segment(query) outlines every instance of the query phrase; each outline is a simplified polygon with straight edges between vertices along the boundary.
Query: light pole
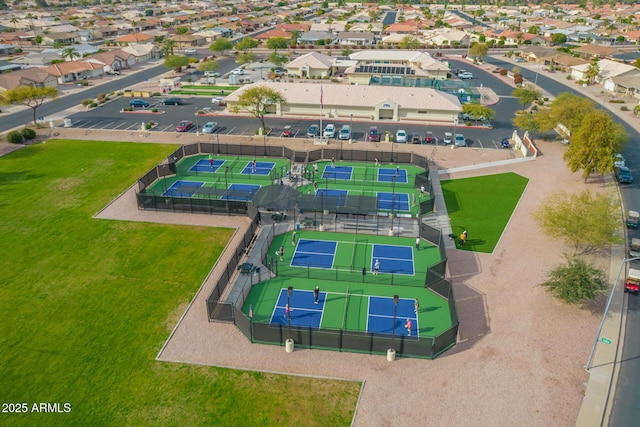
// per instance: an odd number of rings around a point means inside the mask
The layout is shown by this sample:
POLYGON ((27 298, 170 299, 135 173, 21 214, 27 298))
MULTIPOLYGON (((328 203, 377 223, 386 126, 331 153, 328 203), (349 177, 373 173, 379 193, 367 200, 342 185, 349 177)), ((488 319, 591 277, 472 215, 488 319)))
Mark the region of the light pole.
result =
POLYGON ((291 313, 290 298, 293 291, 293 287, 289 286, 287 289, 287 305, 288 311, 287 309, 288 329, 288 334, 290 340, 291 338, 291 318, 290 311, 291 313))
POLYGON ((604 324, 607 317, 609 308, 612 301, 615 290, 621 274, 626 264, 626 263, 637 260, 640 260, 640 257, 634 257, 632 258, 623 258, 622 262, 615 280, 612 287, 605 309, 603 315, 592 349, 587 362, 586 369, 588 371, 590 370, 592 361, 595 351, 597 344, 601 339, 600 335, 601 335, 604 324))
POLYGON ((229 166, 226 166, 225 169, 225 192, 229 191, 228 190, 228 187, 227 174, 229 170, 229 166))
POLYGON ((392 336, 392 348, 394 347, 395 327, 396 327, 397 307, 399 300, 399 295, 395 294, 393 297, 394 305, 394 315, 393 319, 392 336))
POLYGON ((265 158, 267 155, 266 140, 266 136, 265 129, 262 130, 263 136, 263 140, 264 154, 265 158))
POLYGON ((455 145, 455 140, 456 130, 458 123, 458 118, 456 117, 453 122, 454 123, 453 132, 453 137, 452 146, 455 145))
POLYGON ((538 62, 538 65, 536 69, 536 73, 534 83, 534 85, 538 86, 537 85, 538 76, 539 74, 540 64, 538 62))
POLYGON ((198 110, 196 107, 195 113, 196 129, 196 135, 199 136, 199 132, 198 117, 198 110))

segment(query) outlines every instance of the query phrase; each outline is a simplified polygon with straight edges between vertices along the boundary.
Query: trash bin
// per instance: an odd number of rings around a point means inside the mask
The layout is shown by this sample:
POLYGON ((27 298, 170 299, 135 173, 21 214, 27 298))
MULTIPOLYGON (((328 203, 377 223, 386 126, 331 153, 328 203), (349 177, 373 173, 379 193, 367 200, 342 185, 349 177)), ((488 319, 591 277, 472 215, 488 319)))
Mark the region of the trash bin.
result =
POLYGON ((295 226, 297 230, 300 230, 301 229, 301 225, 300 222, 296 222, 296 225, 295 226))
POLYGON ((396 353, 395 349, 388 349, 387 352, 387 360, 390 361, 390 362, 395 360, 396 353))
POLYGON ((288 339, 285 341, 286 347, 286 352, 289 353, 293 352, 294 350, 294 343, 293 339, 288 339))

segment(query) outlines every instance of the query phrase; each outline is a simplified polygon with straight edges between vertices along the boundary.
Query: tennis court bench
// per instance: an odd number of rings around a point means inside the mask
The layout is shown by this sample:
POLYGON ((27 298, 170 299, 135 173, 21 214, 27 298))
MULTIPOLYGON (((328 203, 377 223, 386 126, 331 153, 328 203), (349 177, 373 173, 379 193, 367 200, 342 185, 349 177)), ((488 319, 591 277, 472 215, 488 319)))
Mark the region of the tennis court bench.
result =
POLYGON ((342 225, 344 229, 362 229, 374 231, 377 230, 378 226, 376 222, 362 222, 358 221, 360 222, 343 222, 342 225))

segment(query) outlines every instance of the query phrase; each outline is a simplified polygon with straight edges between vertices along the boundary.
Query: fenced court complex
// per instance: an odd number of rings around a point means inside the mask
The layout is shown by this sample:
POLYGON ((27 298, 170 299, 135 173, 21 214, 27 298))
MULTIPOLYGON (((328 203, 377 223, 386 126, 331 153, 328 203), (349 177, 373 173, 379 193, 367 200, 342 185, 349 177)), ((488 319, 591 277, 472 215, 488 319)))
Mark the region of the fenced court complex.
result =
POLYGON ((433 192, 429 178, 426 158, 412 153, 326 149, 298 152, 282 147, 199 143, 182 147, 139 180, 137 196, 139 209, 247 215, 253 220, 234 255, 218 279, 207 301, 209 320, 232 322, 253 342, 281 345, 287 340, 293 340, 297 346, 385 354, 391 347, 404 356, 434 358, 456 343, 458 323, 451 285, 445 278, 446 257, 441 232, 421 222, 420 218, 433 210, 433 192))

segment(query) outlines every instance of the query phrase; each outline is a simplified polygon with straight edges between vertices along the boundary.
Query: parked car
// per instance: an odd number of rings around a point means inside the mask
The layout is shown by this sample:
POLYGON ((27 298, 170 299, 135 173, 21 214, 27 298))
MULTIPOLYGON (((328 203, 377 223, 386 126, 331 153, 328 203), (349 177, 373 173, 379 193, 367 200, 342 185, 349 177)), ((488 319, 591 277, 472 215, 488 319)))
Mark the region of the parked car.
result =
POLYGON ((464 147, 468 146, 467 145, 466 140, 463 134, 456 134, 455 137, 454 142, 455 146, 464 147))
POLYGON ((484 121, 484 117, 480 117, 476 118, 473 114, 469 113, 462 113, 461 116, 464 121, 480 121, 480 120, 484 121))
POLYGON ((197 52, 197 50, 192 48, 187 48, 186 50, 185 48, 185 53, 188 54, 196 54, 197 52))
POLYGON ((447 144, 452 144, 453 140, 453 134, 450 132, 445 132, 444 135, 443 139, 443 143, 449 145, 447 144))
POLYGON ((433 136, 432 132, 431 131, 427 131, 424 139, 424 143, 427 144, 436 144, 437 142, 437 138, 433 136))
POLYGON ((422 142, 421 136, 417 133, 413 133, 411 136, 410 140, 412 144, 421 144, 422 142))
POLYGON ((323 136, 326 138, 334 138, 335 136, 335 125, 333 124, 327 124, 323 132, 323 136))
POLYGON ((222 106, 226 106, 226 102, 220 97, 213 97, 211 103, 214 105, 222 106))
POLYGON ((519 63, 526 62, 526 59, 521 57, 516 57, 515 61, 519 63))
POLYGON ((115 70, 111 69, 112 70, 107 70, 105 73, 108 75, 120 75, 120 74, 119 70, 115 70))
POLYGON ((307 137, 319 137, 320 135, 319 126, 317 125, 312 125, 308 128, 307 133, 307 137))
POLYGON ((131 99, 129 103, 130 107, 141 107, 145 108, 150 106, 150 104, 148 102, 141 99, 131 99))
POLYGON ((376 126, 371 126, 368 131, 367 136, 367 140, 373 142, 380 142, 381 136, 376 126))
POLYGON ((620 154, 615 154, 614 157, 614 166, 617 167, 621 167, 626 166, 625 160, 623 156, 620 154))
POLYGON ((340 130, 338 136, 339 140, 349 140, 351 137, 351 129, 350 125, 343 125, 340 130))
POLYGON ((633 177, 631 173, 629 168, 625 166, 621 166, 623 167, 618 167, 614 168, 614 173, 616 178, 619 183, 629 183, 629 184, 633 182, 633 177))
POLYGON ((465 79, 473 79, 474 77, 472 73, 468 72, 462 72, 464 73, 459 73, 458 76, 459 78, 464 80, 465 79))
POLYGON ((218 122, 208 122, 203 126, 202 131, 203 134, 211 134, 215 132, 218 128, 219 127, 217 123, 218 122))
POLYGON ((232 72, 232 74, 237 75, 244 75, 245 73, 243 69, 234 69, 232 72))
POLYGON ((220 77, 220 74, 218 72, 210 71, 204 71, 204 76, 207 77, 212 77, 217 78, 215 77, 220 77))
POLYGON ((398 143, 406 143, 407 141, 407 134, 405 130, 399 130, 396 132, 395 141, 398 143))
POLYGON ((165 98, 162 102, 163 105, 182 105, 183 103, 182 98, 170 97, 169 98, 165 98))
POLYGON ((176 127, 176 132, 186 132, 190 130, 193 126, 193 124, 192 122, 187 120, 182 120, 176 127))
POLYGON ((287 70, 279 67, 274 69, 274 73, 279 76, 283 76, 287 74, 287 70))

